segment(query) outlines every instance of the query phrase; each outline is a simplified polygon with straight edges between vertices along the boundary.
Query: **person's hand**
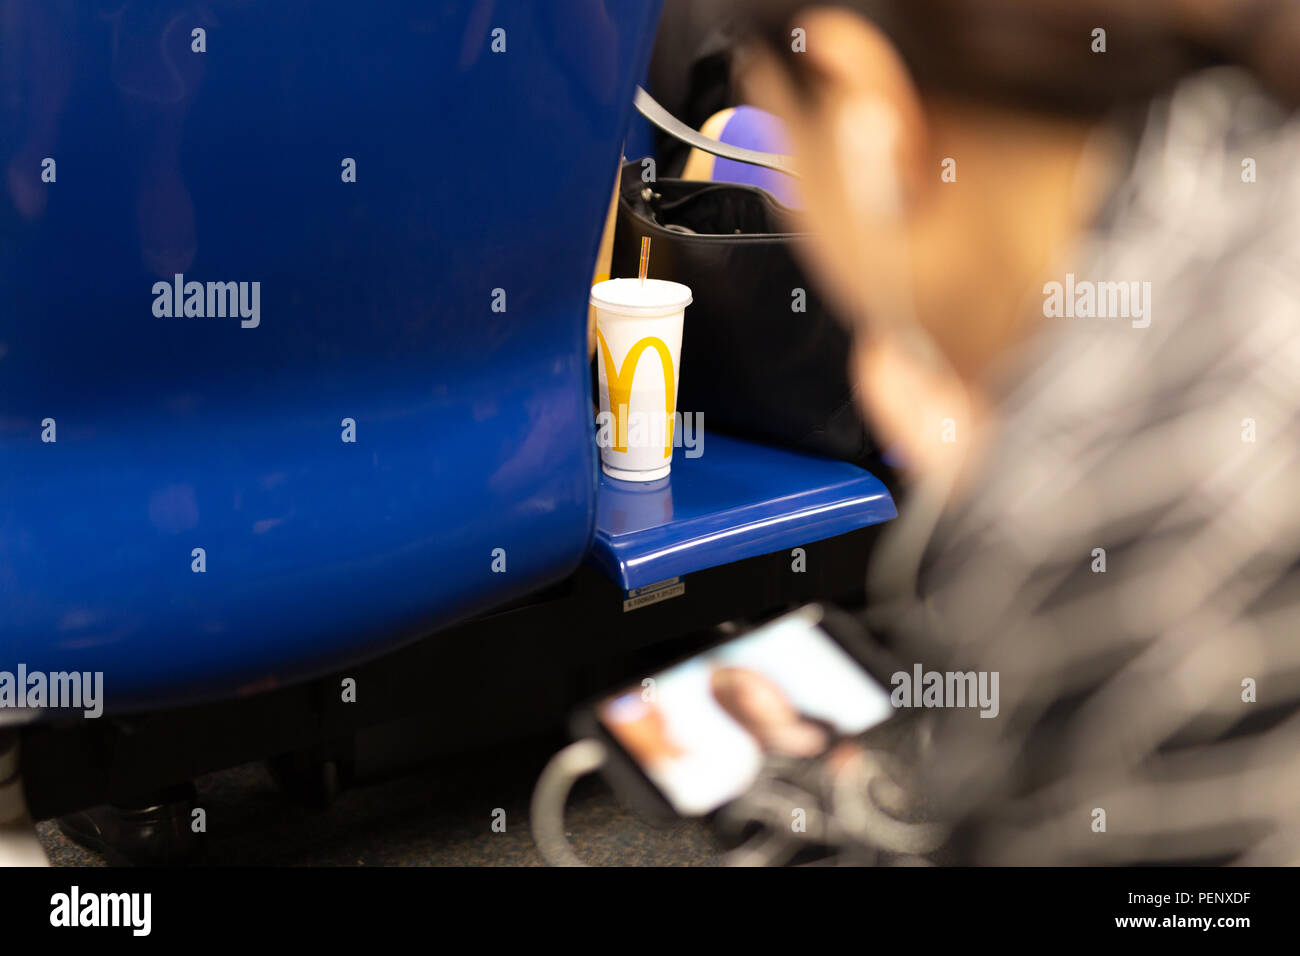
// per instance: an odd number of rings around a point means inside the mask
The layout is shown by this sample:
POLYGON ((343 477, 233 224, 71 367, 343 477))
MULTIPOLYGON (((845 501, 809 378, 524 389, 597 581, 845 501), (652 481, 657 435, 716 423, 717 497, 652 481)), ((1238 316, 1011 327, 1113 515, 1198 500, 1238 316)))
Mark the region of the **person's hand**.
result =
POLYGON ((896 451, 903 458, 903 471, 918 477, 942 470, 960 471, 969 454, 975 432, 979 403, 959 377, 941 366, 921 363, 896 339, 885 334, 859 338, 854 347, 853 372, 865 412, 882 444, 896 451))

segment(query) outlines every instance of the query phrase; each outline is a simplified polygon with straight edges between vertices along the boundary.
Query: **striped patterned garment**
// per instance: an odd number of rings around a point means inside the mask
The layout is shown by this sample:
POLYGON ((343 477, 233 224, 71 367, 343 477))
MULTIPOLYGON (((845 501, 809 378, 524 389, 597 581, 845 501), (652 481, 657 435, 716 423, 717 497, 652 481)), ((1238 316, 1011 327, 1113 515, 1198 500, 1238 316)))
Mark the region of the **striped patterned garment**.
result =
POLYGON ((957 494, 923 484, 873 561, 871 628, 887 637, 906 666, 1000 673, 1000 714, 988 720, 969 708, 925 711, 919 790, 932 810, 957 826, 950 847, 961 861, 1020 864, 1167 861, 1300 864, 1300 120, 1279 110, 1244 74, 1224 68, 1192 76, 1152 108, 1134 142, 1131 173, 1067 267, 1077 281, 1151 283, 1146 318, 1043 317, 1035 343, 998 397, 998 423, 978 472, 957 494))

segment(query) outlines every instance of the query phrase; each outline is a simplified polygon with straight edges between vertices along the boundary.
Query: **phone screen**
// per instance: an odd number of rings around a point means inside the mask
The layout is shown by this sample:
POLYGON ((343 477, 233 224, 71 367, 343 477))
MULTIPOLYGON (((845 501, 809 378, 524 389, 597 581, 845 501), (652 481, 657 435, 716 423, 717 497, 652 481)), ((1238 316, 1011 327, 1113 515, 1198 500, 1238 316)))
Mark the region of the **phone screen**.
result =
POLYGON ((857 735, 892 716, 889 693, 836 641, 818 626, 822 611, 813 606, 785 616, 665 670, 596 704, 597 719, 681 816, 706 814, 741 795, 753 784, 768 759, 819 757, 845 736, 857 735))

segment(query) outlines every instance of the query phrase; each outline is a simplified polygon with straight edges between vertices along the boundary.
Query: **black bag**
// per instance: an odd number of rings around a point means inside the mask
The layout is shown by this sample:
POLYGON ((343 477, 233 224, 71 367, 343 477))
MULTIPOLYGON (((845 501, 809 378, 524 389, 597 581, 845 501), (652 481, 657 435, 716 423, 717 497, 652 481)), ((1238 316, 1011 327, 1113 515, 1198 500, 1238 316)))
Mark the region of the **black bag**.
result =
MULTIPOLYGON (((622 168, 611 276, 637 275, 642 237, 652 237, 649 276, 684 283, 694 295, 684 325, 677 407, 685 413, 704 413, 704 427, 856 462, 866 461, 875 449, 855 405, 847 370, 850 338, 844 327, 825 310, 791 252, 800 235, 783 231, 783 206, 768 192, 751 186, 673 179, 642 182, 642 163, 632 160, 622 168), (796 289, 803 290, 805 311, 794 311, 796 289)), ((689 131, 691 144, 731 158, 781 168, 785 158, 739 150, 689 131)), ((669 124, 668 131, 687 139, 686 134, 669 124)), ((638 90, 638 109, 649 98, 638 90)), ((660 117, 647 114, 658 126, 660 117)))

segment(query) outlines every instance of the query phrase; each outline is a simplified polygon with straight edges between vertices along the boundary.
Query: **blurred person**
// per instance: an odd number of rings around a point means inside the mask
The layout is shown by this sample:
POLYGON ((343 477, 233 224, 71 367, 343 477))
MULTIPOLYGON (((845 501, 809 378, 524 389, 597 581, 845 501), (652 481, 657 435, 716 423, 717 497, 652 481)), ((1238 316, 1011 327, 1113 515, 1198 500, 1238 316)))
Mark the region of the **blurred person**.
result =
POLYGON ((947 859, 995 863, 1180 862, 1300 863, 1300 380, 1300 70, 1300 5, 1288 1, 1159 0, 1137 5, 1108 0, 853 0, 819 4, 749 0, 735 9, 752 36, 741 77, 750 100, 782 118, 798 160, 809 268, 856 336, 851 358, 867 415, 907 463, 915 486, 874 562, 868 625, 904 660, 940 670, 1000 672, 1000 715, 987 721, 970 709, 935 710, 900 750, 914 758, 917 791, 950 832, 947 859))

